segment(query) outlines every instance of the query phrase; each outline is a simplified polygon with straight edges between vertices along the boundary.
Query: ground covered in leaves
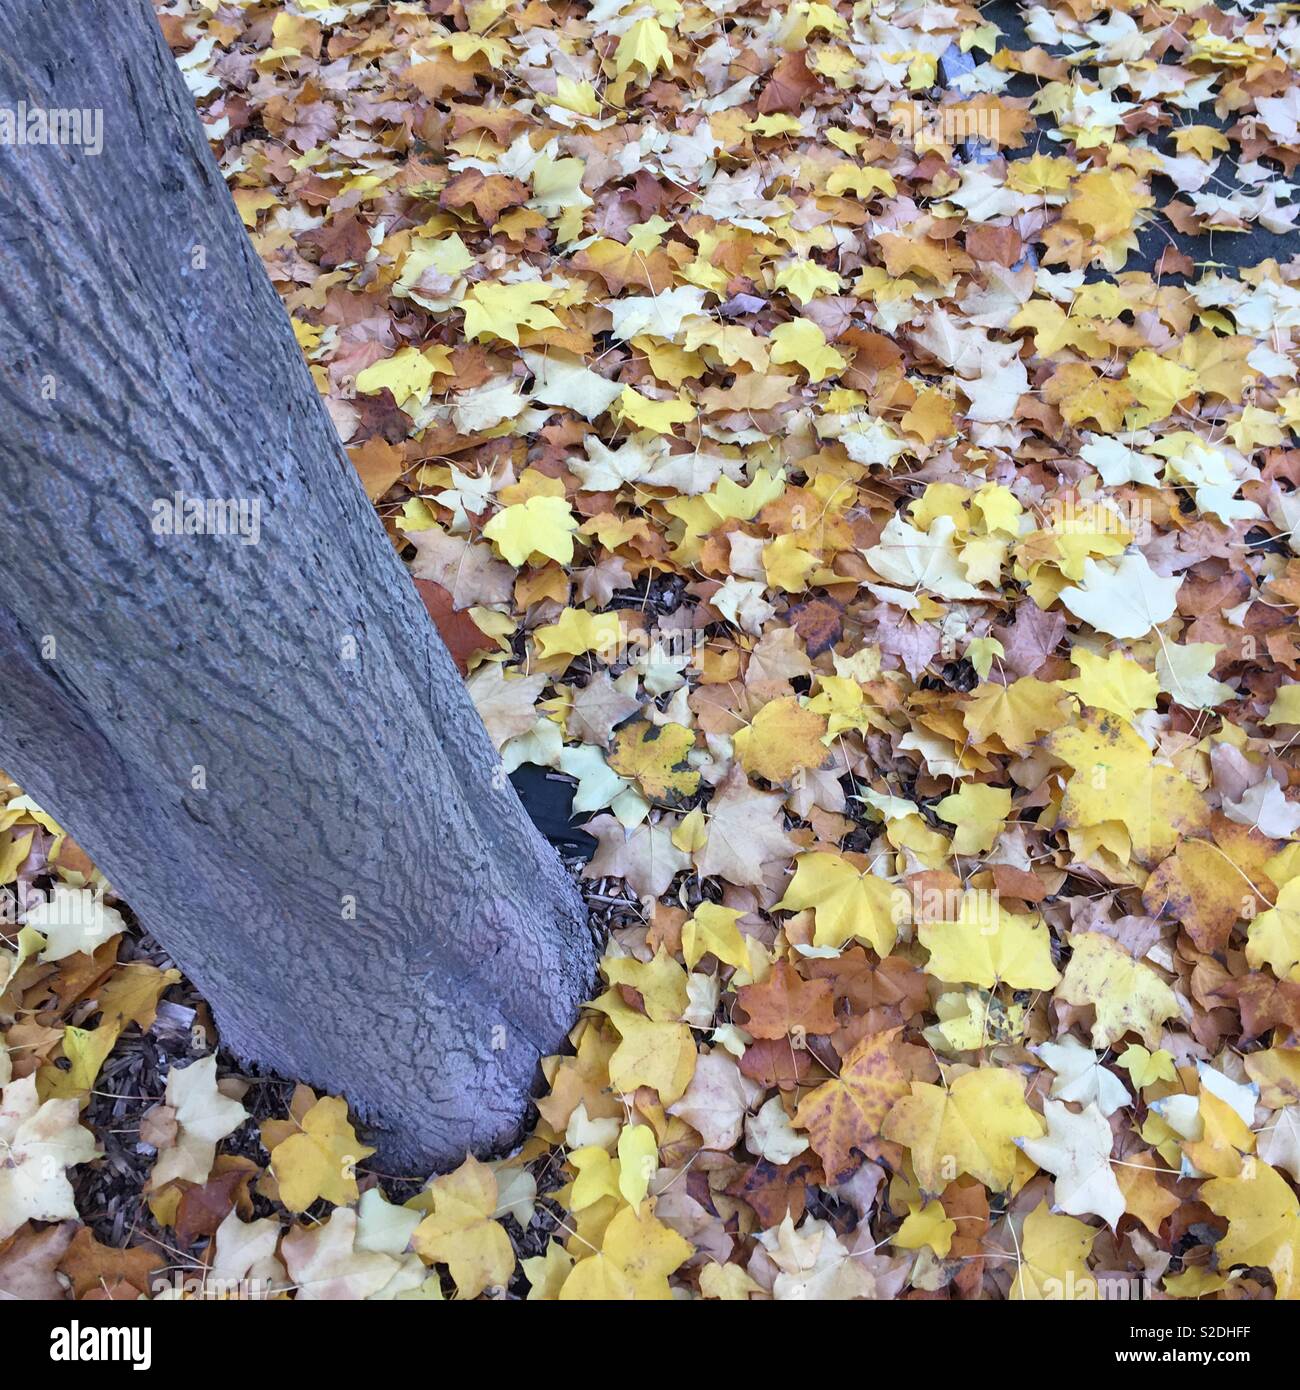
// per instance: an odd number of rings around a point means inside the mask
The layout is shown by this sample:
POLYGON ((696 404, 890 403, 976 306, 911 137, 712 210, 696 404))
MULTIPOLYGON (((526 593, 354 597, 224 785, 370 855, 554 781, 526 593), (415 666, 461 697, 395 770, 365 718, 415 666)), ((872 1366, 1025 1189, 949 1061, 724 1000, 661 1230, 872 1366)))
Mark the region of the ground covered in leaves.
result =
POLYGON ((1007 32, 974 8, 895 0, 572 3, 176 0, 158 11, 240 209, 363 482, 458 663, 505 763, 562 778, 596 845, 583 879, 609 935, 600 994, 579 1020, 519 1154, 438 1177, 373 1174, 342 1099, 226 1073, 203 1005, 51 818, 12 787, 0 827, 0 881, 15 912, 0 959, 0 1294, 90 1297, 288 1291, 297 1297, 772 1298, 1300 1297, 1300 773, 1296 772, 1300 308, 1292 175, 1300 157, 1300 19, 1291 8, 1059 0, 1022 9, 1007 32))

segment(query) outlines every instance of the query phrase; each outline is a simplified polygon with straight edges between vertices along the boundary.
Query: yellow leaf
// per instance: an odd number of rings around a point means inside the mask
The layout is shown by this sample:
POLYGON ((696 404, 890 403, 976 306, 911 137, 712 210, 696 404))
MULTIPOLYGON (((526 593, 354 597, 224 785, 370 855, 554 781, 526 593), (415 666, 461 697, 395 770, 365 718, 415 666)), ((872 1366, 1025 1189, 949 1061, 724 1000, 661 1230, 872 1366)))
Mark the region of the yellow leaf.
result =
POLYGON ((606 957, 601 963, 601 969, 610 983, 629 986, 641 996, 648 1018, 657 1021, 678 1021, 688 1007, 689 1000, 686 973, 673 957, 661 947, 649 963, 630 957, 606 957))
POLYGON ((701 1271, 699 1280, 700 1292, 704 1298, 728 1301, 747 1301, 751 1294, 764 1292, 739 1264, 721 1264, 711 1261, 701 1271))
POLYGON ((561 655, 575 657, 593 651, 604 660, 612 661, 622 640, 622 629, 616 613, 595 613, 582 609, 566 608, 555 623, 536 628, 533 634, 538 644, 538 655, 543 661, 561 655))
POLYGON ((703 849, 707 843, 708 836, 707 825, 702 808, 696 805, 671 832, 672 844, 683 853, 694 854, 703 849))
POLYGON ((1206 162, 1210 161, 1216 152, 1227 152, 1230 148, 1230 143, 1226 135, 1214 127, 1200 124, 1187 126, 1176 127, 1170 132, 1179 155, 1190 151, 1206 162))
POLYGON ((555 104, 581 115, 594 117, 598 116, 600 107, 594 88, 588 81, 579 82, 570 77, 559 75, 556 79, 556 91, 555 104))
POLYGON ((788 785, 797 771, 820 768, 829 761, 831 754, 821 740, 828 728, 825 717, 801 705, 797 697, 789 696, 770 701, 763 706, 750 724, 736 733, 733 740, 736 754, 747 773, 780 785, 788 785))
POLYGON ((1133 720, 1139 710, 1155 709, 1159 685, 1158 677, 1122 653, 1112 651, 1104 658, 1080 647, 1071 652, 1071 659, 1080 673, 1076 679, 1059 682, 1060 687, 1077 696, 1085 705, 1115 713, 1128 722, 1133 720))
POLYGON ((616 404, 622 419, 630 422, 639 428, 646 429, 659 434, 671 434, 675 426, 693 420, 696 415, 696 408, 690 401, 680 396, 664 401, 653 400, 643 395, 630 386, 626 386, 616 404))
POLYGON ((1140 735, 1125 721, 1110 713, 1088 711, 1078 725, 1053 732, 1045 741, 1045 747, 1073 769, 1061 807, 1060 824, 1069 827, 1090 827, 1116 820, 1128 830, 1134 851, 1144 863, 1167 857, 1182 836, 1193 834, 1207 824, 1210 815, 1204 797, 1192 783, 1174 768, 1154 762, 1152 753, 1140 735))
POLYGON ((1133 229, 1139 211, 1154 205, 1154 199, 1143 191, 1139 177, 1128 169, 1092 170, 1083 174, 1075 181, 1073 193, 1064 210, 1064 216, 1070 221, 1091 230, 1096 241, 1107 241, 1133 229))
POLYGON ((1086 1262, 1097 1232, 1085 1223, 1071 1216, 1051 1214, 1047 1200, 1043 1200, 1025 1219, 1020 1240, 1019 1263, 1007 1297, 1017 1301, 1059 1300, 1070 1296, 1085 1297, 1081 1290, 1093 1283, 1086 1262))
POLYGON ((991 850, 1010 812, 1011 790, 978 783, 964 783, 956 794, 945 797, 935 805, 935 813, 941 820, 957 827, 952 847, 957 854, 972 855, 991 850))
POLYGON ((690 1029, 685 1024, 653 1022, 632 1011, 615 1015, 615 1026, 619 1028, 622 1040, 609 1060, 609 1080, 616 1090, 628 1095, 644 1085, 655 1091, 665 1106, 680 1099, 689 1085, 696 1064, 696 1049, 690 1029))
POLYGON ((495 1219, 499 1188, 493 1170, 470 1155, 458 1170, 433 1180, 427 1187, 434 1209, 418 1224, 411 1237, 411 1246, 426 1263, 446 1264, 459 1293, 463 1298, 476 1298, 485 1288, 506 1286, 515 1267, 514 1251, 506 1231, 495 1219))
POLYGON ((573 1266, 573 1258, 556 1240, 551 1240, 544 1256, 526 1258, 519 1262, 530 1285, 527 1301, 553 1301, 558 1300, 561 1289, 573 1266))
POLYGON ((924 1193, 939 1195, 962 1172, 968 1173, 995 1191, 1008 1189, 1016 1170, 1017 1150, 1014 1140, 1019 1137, 1037 1138, 1045 1132, 1042 1120, 1025 1102, 1022 1077, 1009 1069, 987 1067, 963 1073, 948 1088, 912 1081, 911 1094, 897 1101, 884 1121, 883 1137, 909 1148, 917 1178, 924 1193))
POLYGON ((1187 1159, 1201 1173, 1220 1178, 1235 1178, 1243 1172, 1243 1155, 1254 1151, 1255 1136, 1236 1110, 1223 1099, 1207 1089, 1201 1089, 1198 1102, 1201 1138, 1184 1141, 1183 1148, 1187 1159))
POLYGON ((711 953, 720 961, 739 969, 748 969, 749 958, 745 940, 735 924, 742 912, 705 901, 701 903, 682 927, 682 942, 683 954, 687 967, 693 969, 704 954, 711 953))
POLYGON ((1300 878, 1294 878, 1284 885, 1277 896, 1276 906, 1257 915, 1247 929, 1247 960, 1256 970, 1266 963, 1279 980, 1300 980, 1300 908, 1300 878))
POLYGON ((573 533, 579 526, 564 498, 548 496, 534 496, 524 502, 505 507, 494 515, 483 529, 483 534, 495 543, 500 554, 512 565, 522 566, 534 552, 566 565, 572 561, 574 550, 573 533))
POLYGON ((842 279, 838 274, 810 259, 802 259, 794 262, 782 268, 775 277, 775 288, 786 290, 802 306, 823 292, 836 293, 842 286, 842 279))
POLYGON ((30 831, 25 834, 15 834, 11 831, 6 830, 0 846, 0 884, 11 883, 28 856, 35 831, 30 831))
POLYGON ((519 346, 519 328, 523 326, 535 330, 562 326, 559 319, 542 303, 556 293, 554 287, 534 281, 505 284, 495 281, 483 281, 473 286, 463 301, 466 338, 480 340, 498 338, 519 346))
POLYGON ((410 399, 422 400, 428 393, 434 376, 439 374, 439 367, 424 353, 413 347, 405 347, 389 358, 371 365, 356 375, 355 388, 363 394, 374 394, 386 388, 390 390, 397 405, 401 407, 410 399))
POLYGON ((1085 932, 1071 937, 1072 954, 1055 997, 1076 1005, 1094 1005, 1096 1016, 1091 1035, 1094 1048, 1106 1048, 1130 1031, 1139 1034, 1149 1048, 1158 1043, 1163 1022, 1180 1014, 1176 997, 1168 985, 1149 966, 1135 960, 1115 939, 1097 932, 1085 932))
POLYGON ((354 1164, 374 1153, 374 1149, 361 1143, 348 1120, 346 1102, 338 1098, 322 1097, 310 1108, 301 1120, 301 1132, 292 1135, 275 1145, 271 1152, 271 1166, 278 1183, 280 1200, 289 1211, 303 1212, 321 1197, 337 1205, 348 1205, 359 1200, 354 1164))
POLYGON ((804 368, 812 382, 816 383, 843 372, 847 365, 845 358, 828 344, 821 328, 811 320, 800 318, 777 326, 770 334, 772 364, 794 363, 804 368))
POLYGON ((1180 365, 1149 350, 1144 350, 1135 354, 1130 361, 1124 381, 1142 407, 1140 424, 1144 425, 1166 418, 1178 403, 1196 390, 1197 376, 1194 370, 1180 365))
POLYGON ((41 1099, 68 1098, 80 1099, 88 1095, 122 1028, 122 1023, 107 1022, 92 1031, 70 1026, 64 1029, 62 1046, 63 1056, 71 1064, 66 1070, 52 1064, 41 1068, 39 1075, 39 1092, 41 1099))
POLYGON ((573 1213, 583 1211, 605 1197, 617 1197, 619 1193, 619 1166, 607 1151, 597 1144, 572 1150, 566 1160, 578 1171, 566 1204, 573 1213))
POLYGON ((801 593, 808 587, 810 573, 817 568, 818 562, 815 556, 801 546, 794 535, 786 534, 777 537, 763 548, 762 561, 768 585, 788 593, 801 593))
POLYGON ((989 989, 1001 983, 1019 989, 1053 989, 1062 978, 1052 962, 1050 931, 1037 916, 1020 916, 1002 908, 996 899, 980 891, 964 893, 957 921, 922 923, 919 927, 919 941, 931 952, 925 971, 948 983, 973 983, 989 989))
POLYGON ((799 134, 802 128, 800 121, 786 114, 774 114, 760 116, 748 122, 743 129, 747 131, 768 138, 786 134, 799 134))
POLYGON ((1215 1214, 1228 1220, 1228 1230, 1215 1249, 1220 1270, 1237 1265, 1267 1267, 1273 1275, 1279 1300, 1300 1298, 1300 1205, 1293 1190, 1276 1170, 1258 1159, 1244 1167, 1240 1177, 1213 1179, 1202 1184, 1199 1197, 1215 1214))
POLYGON ((1042 733, 1061 727, 1068 717, 1063 708, 1065 700, 1058 686, 1026 676, 1006 686, 994 683, 978 686, 962 710, 963 723, 977 747, 997 737, 1009 752, 1026 754, 1042 733))
POLYGON ((949 1217, 941 1202, 933 1200, 923 1203, 909 1203, 909 1213, 893 1238, 893 1244, 904 1249, 918 1249, 928 1246, 940 1259, 947 1258, 956 1229, 956 1223, 949 1217))
POLYGON ((647 1124, 625 1125, 620 1133, 617 1146, 618 1158, 618 1191, 631 1208, 637 1208, 644 1199, 658 1166, 658 1149, 654 1132, 647 1124))
POLYGON ((838 1075, 805 1095, 799 1103, 793 1123, 808 1132, 814 1150, 822 1160, 829 1182, 856 1167, 854 1148, 863 1149, 880 1134, 882 1124, 895 1102, 907 1095, 909 1085, 894 1051, 899 1028, 868 1034, 844 1056, 838 1075))
POLYGON ((673 59, 665 30, 652 18, 643 18, 636 21, 621 38, 615 53, 615 74, 621 77, 635 67, 639 67, 648 75, 653 75, 661 65, 670 73, 673 69, 673 59))
POLYGON ((889 954, 896 940, 898 924, 905 916, 906 895, 871 872, 862 873, 838 854, 820 851, 798 855, 795 874, 775 908, 795 911, 814 908, 814 945, 840 948, 855 937, 868 942, 881 957, 889 954))
POLYGON ((892 197, 897 191, 895 180, 887 171, 868 167, 859 167, 846 163, 835 166, 827 181, 826 192, 833 196, 840 196, 850 191, 865 202, 875 193, 884 193, 892 197))
POLYGON ((1300 725, 1300 682, 1293 682, 1280 687, 1267 715, 1265 722, 1271 725, 1285 724, 1300 725))
POLYGON ((701 774, 688 763, 688 755, 694 747, 695 737, 691 730, 674 723, 657 725, 645 720, 636 720, 622 727, 617 733, 613 750, 608 759, 608 766, 620 775, 635 779, 646 796, 656 802, 669 805, 692 795, 698 787, 701 774))
POLYGON ((646 1202, 637 1208, 623 1207, 610 1222, 599 1253, 578 1261, 560 1291, 559 1299, 592 1301, 669 1300, 672 1296, 667 1277, 694 1253, 694 1248, 676 1232, 659 1222, 646 1202))
POLYGON ((1141 1089, 1160 1081, 1176 1082, 1177 1075, 1172 1056, 1169 1052, 1163 1049, 1152 1052, 1139 1044, 1130 1044, 1118 1059, 1118 1064, 1129 1071, 1134 1086, 1141 1089))
POLYGON ((181 980, 180 972, 172 967, 164 971, 146 962, 133 962, 119 969, 100 989, 98 999, 102 1024, 117 1022, 123 1026, 133 1021, 146 1030, 153 1024, 160 995, 169 987, 181 980))

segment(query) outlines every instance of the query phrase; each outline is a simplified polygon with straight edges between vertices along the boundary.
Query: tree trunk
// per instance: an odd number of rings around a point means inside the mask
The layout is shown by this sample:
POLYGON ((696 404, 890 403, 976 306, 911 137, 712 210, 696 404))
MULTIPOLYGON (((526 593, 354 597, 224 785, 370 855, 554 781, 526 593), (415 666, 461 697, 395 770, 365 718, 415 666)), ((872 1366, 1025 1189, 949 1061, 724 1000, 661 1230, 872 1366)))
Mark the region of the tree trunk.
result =
POLYGON ((0 35, 0 108, 102 110, 102 152, 79 145, 0 144, 0 763, 72 833, 212 1003, 223 1043, 241 1057, 346 1096, 401 1161, 445 1163, 504 1144, 518 1134, 541 1056, 559 1049, 593 978, 594 952, 580 898, 554 854, 528 822, 459 677, 344 454, 275 292, 249 242, 147 0, 7 0, 0 35), (245 535, 157 533, 175 493, 244 504, 245 535))

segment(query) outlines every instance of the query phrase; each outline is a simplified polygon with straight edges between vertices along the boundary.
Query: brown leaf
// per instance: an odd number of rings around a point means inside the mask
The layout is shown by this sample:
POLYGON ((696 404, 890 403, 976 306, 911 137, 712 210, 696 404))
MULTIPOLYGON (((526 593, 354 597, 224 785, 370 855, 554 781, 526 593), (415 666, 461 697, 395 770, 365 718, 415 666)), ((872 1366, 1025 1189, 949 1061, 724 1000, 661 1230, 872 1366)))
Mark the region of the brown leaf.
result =
POLYGON ((736 991, 740 1006, 747 1018, 742 1025, 757 1039, 781 1039, 800 1030, 803 1036, 830 1034, 837 1028, 831 986, 825 981, 804 982, 788 959, 778 962, 764 982, 743 987, 736 991))
POLYGON ((516 179, 502 175, 485 174, 478 170, 467 169, 454 177, 442 191, 439 200, 441 206, 452 210, 472 206, 481 221, 490 227, 500 216, 505 209, 525 203, 530 195, 528 186, 516 179))
POLYGON ((462 675, 468 674, 468 659, 477 652, 489 649, 492 644, 466 611, 457 610, 454 606, 452 596, 447 590, 432 580, 415 578, 414 583, 441 637, 462 675))
POLYGON ((138 1245, 120 1249, 102 1244, 84 1226, 75 1236, 57 1267, 72 1280, 74 1298, 137 1296, 149 1293, 152 1275, 167 1264, 167 1258, 155 1250, 138 1245), (128 1295, 127 1288, 135 1290, 134 1295, 128 1295))

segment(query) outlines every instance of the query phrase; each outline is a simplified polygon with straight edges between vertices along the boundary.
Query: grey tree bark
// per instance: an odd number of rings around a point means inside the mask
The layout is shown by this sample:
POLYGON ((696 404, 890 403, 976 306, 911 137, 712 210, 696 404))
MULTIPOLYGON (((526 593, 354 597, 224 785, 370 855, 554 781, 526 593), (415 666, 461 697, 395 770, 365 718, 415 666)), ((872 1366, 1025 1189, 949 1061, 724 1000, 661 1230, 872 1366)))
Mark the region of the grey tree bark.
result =
POLYGON ((0 143, 0 765, 71 831, 212 1003, 223 1043, 240 1056, 347 1097, 401 1162, 442 1164, 503 1145, 518 1133, 541 1055, 560 1050, 595 970, 581 897, 520 806, 454 667, 356 478, 296 344, 288 319, 248 240, 147 0, 6 0, 0 22, 0 111, 101 110, 103 146, 0 143), (260 537, 155 532, 175 493, 260 507, 260 537))

